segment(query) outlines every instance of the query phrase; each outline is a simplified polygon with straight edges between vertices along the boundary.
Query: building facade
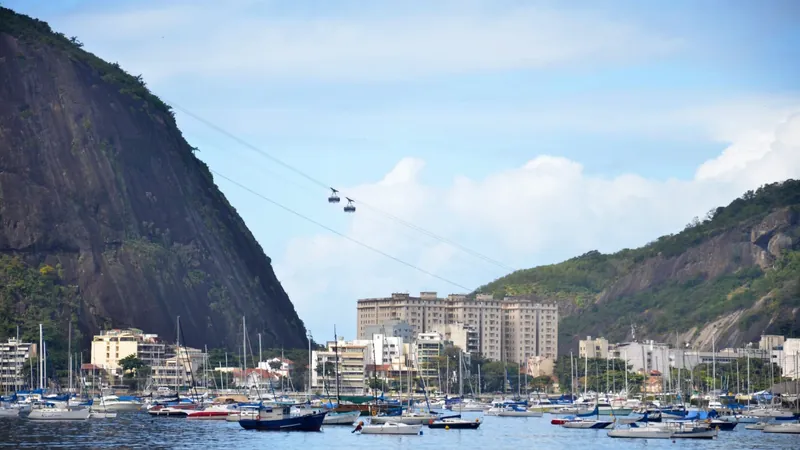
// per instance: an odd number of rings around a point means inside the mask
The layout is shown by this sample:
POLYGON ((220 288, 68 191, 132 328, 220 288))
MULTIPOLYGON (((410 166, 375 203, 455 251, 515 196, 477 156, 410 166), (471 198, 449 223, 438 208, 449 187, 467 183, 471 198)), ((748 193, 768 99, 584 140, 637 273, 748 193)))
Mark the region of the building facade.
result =
POLYGON ((12 392, 16 390, 20 387, 28 384, 29 380, 23 379, 23 368, 28 364, 28 360, 37 356, 36 348, 36 344, 18 341, 14 338, 11 338, 5 343, 0 344, 0 388, 5 392, 12 392))
POLYGON ((414 362, 418 371, 419 377, 423 378, 425 385, 430 386, 432 380, 437 380, 439 373, 439 357, 443 354, 444 346, 444 341, 442 335, 436 332, 419 333, 414 348, 414 362))
MULTIPOLYGON (((416 335, 442 329, 449 325, 459 325, 474 331, 477 337, 477 350, 485 357, 491 360, 505 360, 524 364, 529 356, 541 356, 555 359, 557 355, 558 310, 556 305, 538 302, 532 299, 511 297, 499 300, 485 294, 478 294, 473 298, 466 295, 453 294, 441 299, 435 292, 423 292, 417 297, 404 293, 394 293, 391 297, 363 299, 357 301, 357 331, 359 339, 368 339, 374 326, 401 321, 407 323, 416 335)), ((467 340, 466 346, 476 347, 467 340)))
POLYGON ((415 339, 415 334, 414 330, 407 322, 399 320, 391 320, 380 324, 372 325, 368 325, 364 327, 363 332, 359 331, 358 336, 359 339, 371 339, 373 335, 380 335, 390 337, 401 338, 405 342, 410 342, 415 339))
POLYGON ((478 332, 470 326, 462 323, 454 323, 450 324, 440 325, 433 328, 433 331, 440 334, 445 341, 449 341, 452 345, 457 347, 468 353, 479 353, 480 351, 478 332))
POLYGON ((321 392, 335 393, 336 387, 336 376, 338 372, 339 390, 340 394, 349 395, 363 395, 367 390, 367 383, 368 379, 366 367, 373 364, 370 356, 371 352, 371 341, 363 340, 345 341, 342 337, 338 341, 327 341, 326 349, 322 351, 316 350, 312 352, 312 389, 321 392))
POLYGON ((606 359, 609 355, 609 344, 607 340, 601 337, 593 339, 588 335, 587 338, 579 341, 579 356, 582 358, 599 358, 606 359))
POLYGON ((154 367, 160 364, 166 357, 166 345, 159 340, 157 335, 144 333, 138 329, 113 329, 103 331, 93 337, 91 348, 91 364, 102 368, 112 374, 120 375, 120 360, 132 355, 140 359, 149 366, 154 367))

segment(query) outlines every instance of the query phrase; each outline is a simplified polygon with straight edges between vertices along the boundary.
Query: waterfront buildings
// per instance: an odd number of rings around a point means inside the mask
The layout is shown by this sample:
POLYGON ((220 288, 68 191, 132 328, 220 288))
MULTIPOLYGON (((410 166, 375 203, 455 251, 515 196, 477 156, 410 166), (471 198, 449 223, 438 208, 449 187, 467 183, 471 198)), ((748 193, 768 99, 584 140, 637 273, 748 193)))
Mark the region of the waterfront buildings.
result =
POLYGON ((154 367, 166 358, 166 345, 159 340, 156 334, 145 334, 142 330, 130 328, 132 329, 119 329, 105 330, 93 337, 91 348, 91 364, 102 368, 107 372, 117 375, 121 375, 119 361, 129 356, 133 355, 149 366, 154 367))
POLYGON ((370 341, 360 340, 347 342, 341 337, 336 341, 327 341, 325 351, 312 351, 312 389, 322 392, 334 393, 336 386, 336 377, 337 371, 339 376, 339 392, 344 395, 360 395, 364 393, 367 383, 366 367, 371 361, 369 354, 371 349, 370 341))
POLYGON ((399 320, 389 320, 379 324, 367 325, 358 333, 359 339, 368 339, 374 335, 383 335, 383 336, 400 338, 404 342, 411 342, 415 336, 414 330, 407 322, 399 320))
POLYGON ((406 322, 415 335, 435 331, 448 335, 447 326, 460 326, 475 333, 471 337, 477 337, 477 345, 470 343, 468 334, 464 346, 475 348, 487 359, 502 360, 524 364, 530 356, 540 356, 555 359, 557 355, 558 312, 557 305, 521 297, 507 297, 501 300, 495 299, 491 295, 479 294, 473 297, 459 294, 452 294, 443 299, 434 292, 422 292, 419 296, 413 297, 405 293, 395 293, 386 298, 359 299, 357 306, 357 333, 359 339, 368 339, 374 327, 389 323, 406 322))
POLYGON ((36 348, 36 344, 21 342, 14 338, 11 338, 5 343, 0 344, 0 389, 4 392, 13 391, 22 386, 30 383, 22 378, 23 374, 23 368, 27 365, 29 360, 37 356, 36 348))
POLYGON ((480 353, 479 338, 479 333, 472 327, 468 325, 460 323, 453 323, 451 324, 439 325, 434 327, 432 331, 440 334, 442 339, 450 342, 457 347, 468 353, 480 353))

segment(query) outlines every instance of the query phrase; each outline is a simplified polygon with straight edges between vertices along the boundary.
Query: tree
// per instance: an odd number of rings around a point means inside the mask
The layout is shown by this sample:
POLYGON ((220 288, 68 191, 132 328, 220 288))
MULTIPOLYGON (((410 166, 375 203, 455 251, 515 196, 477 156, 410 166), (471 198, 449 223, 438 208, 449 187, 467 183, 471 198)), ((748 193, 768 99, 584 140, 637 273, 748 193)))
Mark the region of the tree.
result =
POLYGON ((279 370, 282 366, 282 362, 279 360, 273 360, 268 363, 268 364, 270 368, 274 371, 275 371, 279 370))
POLYGON ((70 42, 80 48, 83 47, 83 43, 81 41, 80 42, 76 36, 73 36, 69 38, 70 42))
POLYGON ((132 354, 126 357, 119 360, 119 364, 123 371, 124 377, 132 378, 145 368, 149 369, 149 367, 139 358, 132 354))

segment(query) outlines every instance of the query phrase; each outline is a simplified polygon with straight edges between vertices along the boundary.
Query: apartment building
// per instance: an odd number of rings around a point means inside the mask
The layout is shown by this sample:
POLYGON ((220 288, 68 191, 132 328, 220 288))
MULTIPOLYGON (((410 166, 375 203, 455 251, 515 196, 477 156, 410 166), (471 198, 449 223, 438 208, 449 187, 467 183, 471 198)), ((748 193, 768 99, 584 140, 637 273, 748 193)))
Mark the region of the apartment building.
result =
POLYGON ((443 354, 444 344, 443 336, 437 332, 419 333, 415 342, 414 354, 415 364, 418 371, 419 376, 423 378, 425 385, 430 385, 432 380, 437 380, 439 372, 438 358, 443 354))
POLYGON ((539 303, 527 298, 517 297, 506 297, 501 304, 503 316, 503 340, 504 360, 521 364, 525 364, 531 356, 541 356, 554 359, 557 357, 558 311, 556 304, 539 303))
POLYGON ((582 358, 599 358, 606 359, 609 355, 609 344, 607 340, 601 337, 593 339, 588 335, 587 338, 579 341, 579 356, 582 358))
POLYGON ((477 333, 477 349, 485 357, 492 360, 504 359, 522 364, 531 356, 542 356, 552 358, 557 357, 558 310, 555 304, 542 303, 526 298, 507 298, 502 300, 494 299, 491 295, 479 294, 474 297, 460 294, 452 294, 440 299, 435 292, 422 292, 417 298, 405 293, 394 293, 391 297, 360 299, 357 305, 357 331, 359 339, 369 339, 368 330, 385 323, 406 322, 416 335, 442 329, 447 326, 459 324, 477 333))
POLYGON ((367 382, 366 367, 371 363, 371 341, 363 340, 345 341, 342 337, 337 341, 329 341, 326 345, 326 351, 312 351, 312 388, 321 392, 333 392, 336 388, 336 371, 339 376, 339 393, 350 395, 361 395, 366 392, 367 382))
POLYGON ((433 331, 439 333, 445 341, 449 341, 455 346, 468 353, 475 353, 480 352, 478 333, 473 327, 460 323, 454 323, 450 324, 434 326, 433 331))
POLYGON ((18 388, 28 384, 28 380, 23 379, 23 368, 27 365, 30 358, 36 357, 36 344, 18 341, 14 338, 11 338, 5 343, 0 344, 0 388, 5 392, 12 392, 18 388))
POLYGON ((91 364, 101 367, 105 370, 118 375, 120 370, 119 361, 124 358, 133 355, 152 367, 159 364, 165 357, 166 347, 155 334, 146 334, 140 329, 119 329, 105 330, 93 337, 91 348, 91 364))
POLYGON ((174 347, 174 354, 162 359, 151 365, 151 376, 153 384, 157 386, 185 386, 198 383, 200 376, 200 370, 203 366, 207 355, 202 350, 183 346, 178 347, 174 347))

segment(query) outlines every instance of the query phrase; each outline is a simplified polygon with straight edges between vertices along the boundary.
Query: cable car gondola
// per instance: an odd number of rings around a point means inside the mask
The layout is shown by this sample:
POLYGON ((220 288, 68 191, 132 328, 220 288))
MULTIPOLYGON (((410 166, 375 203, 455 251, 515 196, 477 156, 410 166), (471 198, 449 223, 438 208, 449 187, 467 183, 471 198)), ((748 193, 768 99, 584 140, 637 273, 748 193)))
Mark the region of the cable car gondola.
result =
POLYGON ((338 190, 334 189, 335 188, 330 188, 332 192, 332 193, 328 198, 328 202, 331 203, 339 203, 340 199, 338 195, 338 190))
POLYGON ((353 200, 349 198, 345 197, 347 199, 348 203, 343 209, 345 213, 352 213, 356 211, 356 207, 353 204, 353 200))

